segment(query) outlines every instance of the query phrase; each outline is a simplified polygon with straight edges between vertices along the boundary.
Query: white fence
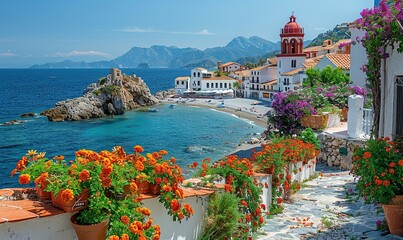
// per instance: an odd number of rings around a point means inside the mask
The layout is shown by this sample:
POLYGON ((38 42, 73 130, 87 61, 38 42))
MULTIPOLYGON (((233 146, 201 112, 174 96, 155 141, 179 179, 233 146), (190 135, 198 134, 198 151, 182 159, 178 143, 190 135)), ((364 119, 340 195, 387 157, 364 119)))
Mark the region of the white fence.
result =
POLYGON ((366 109, 364 108, 362 109, 363 111, 362 128, 363 132, 366 136, 370 136, 371 135, 371 131, 373 126, 373 118, 374 120, 373 114, 373 110, 371 109, 366 109))

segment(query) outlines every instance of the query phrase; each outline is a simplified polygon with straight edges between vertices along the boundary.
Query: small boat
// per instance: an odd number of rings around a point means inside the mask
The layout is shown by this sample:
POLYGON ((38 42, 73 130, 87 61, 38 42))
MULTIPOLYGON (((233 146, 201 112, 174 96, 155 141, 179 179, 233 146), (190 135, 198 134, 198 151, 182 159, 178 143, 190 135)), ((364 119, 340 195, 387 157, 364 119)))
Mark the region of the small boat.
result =
POLYGON ((173 104, 172 104, 168 106, 170 107, 168 108, 175 108, 177 106, 173 104))
POLYGON ((151 112, 158 112, 158 109, 154 108, 149 108, 148 111, 151 112))
POLYGON ((217 107, 218 108, 224 108, 225 106, 224 102, 222 102, 218 104, 217 107))

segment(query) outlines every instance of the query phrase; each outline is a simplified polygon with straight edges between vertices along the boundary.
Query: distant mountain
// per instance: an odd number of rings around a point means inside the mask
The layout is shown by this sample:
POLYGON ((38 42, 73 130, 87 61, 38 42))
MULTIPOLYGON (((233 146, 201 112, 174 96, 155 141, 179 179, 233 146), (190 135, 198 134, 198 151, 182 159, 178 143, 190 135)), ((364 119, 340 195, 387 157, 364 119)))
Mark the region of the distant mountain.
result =
POLYGON ((154 46, 147 48, 134 47, 121 56, 109 61, 101 61, 88 63, 84 62, 74 62, 69 60, 61 62, 55 62, 31 66, 31 68, 108 68, 112 67, 131 68, 135 68, 140 64, 147 64, 152 68, 179 68, 189 66, 200 63, 209 64, 212 62, 216 63, 219 59, 224 62, 230 61, 234 61, 240 58, 261 56, 280 49, 280 44, 271 42, 259 37, 254 36, 249 38, 243 37, 236 37, 225 46, 221 47, 209 48, 203 51, 195 48, 182 48, 162 46, 154 46))
POLYGON ((337 26, 332 30, 330 30, 324 33, 319 34, 316 38, 312 40, 312 41, 307 47, 315 46, 319 46, 323 44, 324 41, 328 39, 331 39, 333 43, 334 43, 342 39, 350 39, 350 37, 351 35, 347 26, 342 24, 337 26))
POLYGON ((217 62, 214 62, 210 60, 203 60, 203 61, 195 63, 192 63, 184 66, 181 68, 192 68, 201 67, 206 69, 210 69, 215 67, 217 66, 217 62))

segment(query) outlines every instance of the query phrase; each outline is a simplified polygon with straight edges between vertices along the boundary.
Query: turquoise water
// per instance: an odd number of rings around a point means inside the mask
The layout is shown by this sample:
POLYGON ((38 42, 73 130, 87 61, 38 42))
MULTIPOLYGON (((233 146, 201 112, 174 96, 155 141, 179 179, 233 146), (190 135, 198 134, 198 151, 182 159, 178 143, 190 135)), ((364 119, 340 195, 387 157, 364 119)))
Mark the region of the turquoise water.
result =
MULTIPOLYGON (((120 145, 124 147, 127 152, 132 152, 133 145, 142 145, 147 153, 163 149, 167 150, 170 156, 174 156, 181 167, 185 168, 188 163, 201 160, 205 158, 218 159, 233 151, 238 143, 249 139, 253 134, 262 132, 264 129, 232 115, 205 108, 189 107, 178 105, 173 109, 166 105, 157 106, 158 112, 148 112, 132 111, 113 118, 96 119, 73 122, 50 122, 44 117, 28 118, 25 124, 9 126, 0 126, 0 188, 19 186, 17 178, 10 178, 9 174, 19 159, 29 149, 47 152, 47 156, 64 155, 69 159, 73 159, 75 150, 83 148, 99 151, 106 149, 110 150, 113 146, 120 145)), ((50 73, 56 76, 56 80, 43 79, 37 76, 48 74, 44 69, 43 72, 36 72, 35 81, 26 77, 22 80, 16 76, 12 78, 4 78, 5 75, 0 73, 0 99, 3 103, 2 107, 7 106, 6 111, 0 111, 0 119, 7 120, 18 118, 19 114, 33 110, 38 112, 52 106, 58 98, 65 99, 73 95, 80 96, 79 89, 93 81, 75 79, 76 86, 64 81, 57 82, 58 77, 57 72, 50 73), (70 84, 71 88, 66 88, 59 94, 54 94, 53 89, 60 89, 62 85, 70 84), (48 84, 40 89, 35 87, 41 79, 48 84), (24 89, 14 87, 17 85, 25 85, 24 89), (17 79, 21 82, 13 82, 9 79, 17 79)), ((81 76, 77 70, 59 70, 65 75, 81 76)), ((172 78, 168 78, 166 83, 158 81, 164 88, 172 82, 172 78)), ((183 70, 171 70, 170 75, 183 74, 183 70)), ((158 90, 158 86, 152 85, 154 92, 158 90)), ((94 78, 100 75, 99 70, 93 71, 97 74, 94 78)), ((84 73, 91 76, 91 71, 84 73)), ((16 73, 20 72, 12 70, 16 73)))

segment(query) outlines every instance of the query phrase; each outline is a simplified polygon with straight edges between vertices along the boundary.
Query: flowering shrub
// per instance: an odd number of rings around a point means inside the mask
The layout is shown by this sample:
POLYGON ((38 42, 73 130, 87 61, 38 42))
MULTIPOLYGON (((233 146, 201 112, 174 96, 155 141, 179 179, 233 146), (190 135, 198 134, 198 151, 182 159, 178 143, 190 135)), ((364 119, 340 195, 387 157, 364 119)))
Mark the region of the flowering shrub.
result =
MULTIPOLYGON (((240 159, 236 156, 232 155, 213 163, 208 159, 202 160, 201 169, 199 175, 206 177, 208 176, 207 181, 213 184, 215 180, 223 179, 225 183, 224 188, 225 192, 234 194, 238 199, 238 208, 242 215, 238 222, 237 230, 231 236, 236 239, 245 239, 260 228, 264 222, 263 214, 266 210, 266 206, 261 203, 260 195, 262 187, 253 176, 254 172, 251 162, 247 158, 240 159)), ((198 164, 193 164, 191 167, 196 168, 198 164)))
MULTIPOLYGON (((317 153, 313 144, 308 142, 306 143, 298 138, 292 138, 290 139, 274 139, 272 143, 265 145, 261 151, 257 152, 252 155, 252 161, 264 172, 272 173, 272 204, 270 207, 270 213, 274 214, 282 212, 283 193, 290 190, 291 182, 291 174, 288 167, 290 163, 294 164, 301 161, 305 164, 311 159, 315 157, 317 153)), ((302 171, 299 169, 295 171, 302 171)))
POLYGON ((403 19, 402 0, 382 0, 378 7, 374 7, 374 9, 365 9, 360 13, 362 17, 358 19, 354 22, 354 26, 365 31, 365 35, 361 38, 357 37, 356 41, 364 46, 368 57, 368 62, 361 68, 367 74, 367 82, 372 90, 374 114, 374 133, 376 137, 378 135, 380 114, 381 92, 381 65, 383 60, 389 57, 389 53, 386 51, 389 46, 392 50, 397 44, 397 52, 403 52, 403 19))
POLYGON ((273 123, 275 128, 279 130, 284 134, 292 134, 299 125, 299 121, 302 117, 307 115, 316 114, 316 112, 312 105, 311 99, 307 99, 303 96, 295 92, 280 92, 274 95, 274 99, 271 106, 275 112, 269 117, 269 121, 273 123))
POLYGON ((368 140, 366 147, 356 149, 353 156, 353 161, 354 165, 352 172, 358 180, 356 187, 367 203, 373 202, 387 205, 394 196, 403 194, 403 155, 397 150, 395 142, 389 140, 389 138, 381 138, 374 140, 368 140))
POLYGON ((134 146, 134 154, 127 154, 122 147, 118 146, 111 151, 105 151, 98 152, 82 149, 75 153, 76 158, 67 163, 62 156, 55 157, 52 161, 44 158, 44 153, 39 154, 32 150, 18 162, 16 168, 12 171, 12 175, 20 171, 19 183, 26 184, 34 180, 39 184, 47 183, 46 190, 52 192, 55 196, 59 195, 64 203, 71 201, 83 192, 88 191, 88 199, 89 203, 87 208, 79 212, 77 219, 77 224, 96 224, 110 217, 110 228, 108 234, 111 239, 123 238, 138 239, 159 239, 160 231, 159 226, 152 226, 152 218, 149 218, 151 212, 142 206, 139 190, 139 180, 146 180, 151 181, 161 188, 160 200, 164 205, 174 220, 180 220, 189 217, 194 214, 193 208, 188 204, 182 204, 183 192, 179 185, 184 179, 180 168, 173 157, 165 161, 163 157, 169 153, 164 150, 157 152, 140 155, 145 150, 140 146, 134 146))

